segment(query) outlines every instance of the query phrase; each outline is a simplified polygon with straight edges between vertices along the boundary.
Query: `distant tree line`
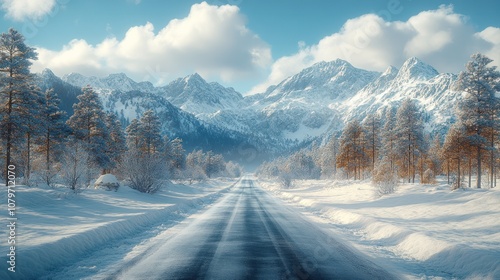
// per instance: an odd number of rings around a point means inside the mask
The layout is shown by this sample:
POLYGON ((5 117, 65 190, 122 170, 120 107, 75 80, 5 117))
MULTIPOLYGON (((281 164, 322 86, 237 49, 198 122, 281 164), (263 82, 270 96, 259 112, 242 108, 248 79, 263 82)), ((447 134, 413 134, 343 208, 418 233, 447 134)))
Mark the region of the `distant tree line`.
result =
POLYGON ((222 156, 209 152, 195 151, 187 155, 182 146, 182 140, 177 138, 171 140, 162 134, 160 121, 153 110, 148 110, 138 119, 133 119, 124 131, 121 122, 113 112, 106 112, 97 93, 90 87, 84 87, 77 103, 73 105, 73 114, 67 119, 66 114, 61 108, 60 99, 52 89, 43 92, 35 86, 34 76, 29 69, 32 60, 38 59, 35 49, 26 45, 23 36, 14 29, 0 35, 0 118, 1 138, 0 153, 3 178, 7 181, 7 169, 11 164, 16 166, 17 174, 22 176, 28 185, 34 177, 43 180, 48 186, 60 181, 75 190, 83 186, 88 186, 98 174, 113 173, 121 175, 129 181, 130 186, 142 192, 155 192, 165 178, 193 179, 202 179, 220 175, 240 177, 242 168, 234 162, 225 162, 222 156))
POLYGON ((415 100, 406 99, 397 107, 390 107, 383 112, 368 115, 362 122, 355 118, 347 123, 339 137, 332 136, 329 142, 321 147, 315 145, 311 148, 301 150, 288 157, 279 158, 271 162, 266 162, 260 166, 258 172, 261 176, 281 178, 285 186, 289 186, 292 179, 330 177, 337 177, 358 180, 371 177, 374 183, 384 188, 382 192, 390 191, 397 182, 403 180, 414 184, 417 177, 421 183, 432 183, 438 174, 447 175, 448 181, 454 188, 463 187, 465 183, 464 177, 468 178, 467 186, 472 187, 472 175, 476 178, 476 188, 496 186, 496 176, 500 163, 499 159, 500 131, 500 75, 495 66, 487 66, 493 61, 482 54, 474 54, 455 84, 453 89, 463 92, 464 98, 456 106, 456 123, 451 125, 443 142, 439 135, 430 135, 425 133, 422 111, 415 100), (483 177, 485 173, 489 175, 485 181, 483 177))

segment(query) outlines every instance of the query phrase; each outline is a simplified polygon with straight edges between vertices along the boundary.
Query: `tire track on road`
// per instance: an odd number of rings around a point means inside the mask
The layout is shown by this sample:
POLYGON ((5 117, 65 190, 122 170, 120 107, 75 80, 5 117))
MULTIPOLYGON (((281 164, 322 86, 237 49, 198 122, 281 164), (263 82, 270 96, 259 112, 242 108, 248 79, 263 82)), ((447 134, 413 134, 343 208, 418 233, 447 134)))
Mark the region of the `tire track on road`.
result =
POLYGON ((230 197, 224 203, 224 205, 231 205, 233 206, 217 213, 223 214, 218 217, 215 226, 211 220, 204 223, 207 224, 207 228, 211 228, 215 229, 206 239, 203 245, 199 249, 196 255, 192 259, 192 260, 183 270, 174 272, 168 271, 164 274, 169 280, 171 276, 175 279, 205 279, 216 254, 217 249, 228 234, 228 229, 234 220, 242 198, 244 189, 242 189, 238 194, 234 194, 234 198, 230 197), (230 202, 234 200, 236 202, 230 202))
MULTIPOLYGON (((309 269, 309 267, 306 263, 307 258, 297 250, 298 248, 293 241, 283 229, 280 225, 265 208, 263 202, 259 199, 259 195, 252 196, 255 198, 259 210, 259 215, 262 222, 266 229, 267 233, 271 239, 274 247, 279 255, 282 265, 285 270, 281 273, 281 278, 290 279, 329 279, 323 275, 316 269, 309 269)), ((263 193, 261 194, 265 195, 267 194, 263 193)))

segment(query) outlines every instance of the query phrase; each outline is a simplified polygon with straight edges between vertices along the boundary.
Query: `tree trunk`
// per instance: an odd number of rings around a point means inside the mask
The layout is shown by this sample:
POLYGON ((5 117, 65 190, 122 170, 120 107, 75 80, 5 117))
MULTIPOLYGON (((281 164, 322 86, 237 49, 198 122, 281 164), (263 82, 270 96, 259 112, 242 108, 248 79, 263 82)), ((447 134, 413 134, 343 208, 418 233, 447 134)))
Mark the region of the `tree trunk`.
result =
POLYGON ((29 185, 29 182, 31 170, 30 160, 31 161, 30 155, 31 149, 30 151, 31 139, 31 132, 28 132, 27 135, 27 160, 26 164, 25 179, 27 185, 29 185))
POLYGON ((415 149, 413 149, 412 156, 413 157, 412 164, 412 183, 415 183, 416 169, 416 162, 415 149))
POLYGON ((495 169, 494 165, 495 161, 495 150, 494 152, 495 144, 495 134, 493 129, 492 127, 491 139, 491 143, 490 141, 491 146, 491 150, 490 167, 490 188, 493 188, 494 186, 494 173, 495 169))
POLYGON ((408 183, 411 183, 411 147, 412 146, 408 145, 408 168, 407 166, 408 183))
POLYGON ((390 160, 391 170, 394 174, 394 151, 393 153, 394 146, 392 137, 391 135, 390 144, 390 160))
POLYGON ((479 145, 477 148, 477 185, 476 183, 477 188, 481 188, 481 148, 479 145))
POLYGON ((337 171, 336 168, 337 170, 336 164, 337 166, 337 155, 336 146, 336 142, 334 142, 333 153, 334 153, 333 168, 334 174, 338 173, 337 172, 337 171))
POLYGON ((422 181, 424 173, 424 159, 422 155, 419 159, 420 164, 419 165, 419 169, 420 181, 422 184, 422 181))
POLYGON ((46 144, 45 142, 46 148, 46 168, 47 174, 50 170, 50 129, 47 130, 46 139, 46 144))
POLYGON ((491 163, 490 170, 490 188, 493 188, 494 186, 494 174, 495 170, 494 165, 494 151, 492 151, 491 154, 491 161, 490 165, 491 163))
POLYGON ((468 174, 468 187, 471 188, 471 184, 472 170, 472 156, 469 152, 469 157, 468 174))
POLYGON ((450 160, 448 156, 447 161, 447 180, 449 186, 450 183, 450 160))

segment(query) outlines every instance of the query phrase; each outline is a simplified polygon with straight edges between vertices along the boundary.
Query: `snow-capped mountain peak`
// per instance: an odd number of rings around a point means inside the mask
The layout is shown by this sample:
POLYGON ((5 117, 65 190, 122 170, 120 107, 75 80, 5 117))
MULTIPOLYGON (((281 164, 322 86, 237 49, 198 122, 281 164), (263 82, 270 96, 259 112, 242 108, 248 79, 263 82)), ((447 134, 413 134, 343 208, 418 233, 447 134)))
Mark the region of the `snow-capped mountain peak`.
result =
POLYGON ((189 75, 183 78, 184 81, 188 84, 192 83, 200 85, 206 83, 206 80, 201 77, 198 73, 194 73, 194 74, 189 75))
POLYGON ((319 103, 324 105, 351 95, 378 77, 380 73, 365 70, 356 68, 346 61, 339 59, 328 62, 319 62, 286 79, 266 94, 267 103, 281 99, 281 101, 303 99, 314 103, 319 103))
POLYGON ((427 80, 432 78, 438 75, 440 73, 436 69, 415 57, 412 57, 405 61, 405 62, 398 72, 397 78, 407 80, 407 81, 412 80, 427 80))
POLYGON ((50 69, 46 68, 42 70, 41 75, 43 77, 47 79, 53 79, 58 77, 50 70, 50 69))
POLYGON ((337 58, 336 60, 328 62, 322 61, 302 70, 301 72, 288 78, 278 85, 281 91, 295 91, 304 90, 315 87, 320 87, 330 83, 334 83, 341 77, 345 77, 359 70, 355 68, 348 62, 337 58))
POLYGON ((113 85, 120 84, 124 84, 130 86, 134 84, 136 84, 136 82, 129 78, 126 74, 122 73, 117 73, 113 74, 109 74, 108 76, 101 79, 100 78, 101 81, 106 83, 111 86, 113 85))
POLYGON ((368 85, 357 93, 349 100, 342 104, 343 118, 344 122, 354 118, 363 119, 369 114, 377 112, 383 116, 385 111, 391 107, 398 106, 405 98, 410 98, 416 101, 421 108, 423 113, 426 117, 427 127, 430 131, 442 133, 453 119, 454 111, 454 106, 461 97, 459 93, 450 90, 450 86, 456 80, 456 76, 451 74, 440 74, 435 68, 414 57, 407 60, 399 70, 392 67, 388 68, 378 79, 368 85))
MULTIPOLYGON (((65 76, 64 80, 78 87, 89 85, 107 90, 99 90, 108 109, 118 112, 126 119, 131 119, 144 109, 157 106, 168 107, 170 103, 205 123, 230 131, 246 134, 250 131, 257 137, 268 139, 266 144, 271 146, 288 141, 304 141, 336 134, 342 129, 345 122, 353 118, 362 119, 368 114, 376 112, 382 114, 390 107, 398 106, 402 100, 409 98, 416 99, 421 106, 428 122, 427 126, 433 131, 442 131, 451 120, 453 113, 453 103, 460 99, 459 94, 449 89, 457 77, 451 74, 440 74, 431 66, 416 58, 409 58, 399 69, 391 65, 382 73, 357 68, 348 62, 340 59, 327 62, 323 61, 303 69, 274 86, 270 86, 265 92, 243 98, 243 96, 232 88, 227 88, 215 82, 208 82, 198 73, 179 78, 162 87, 155 87, 148 82, 137 83, 122 73, 110 75, 104 78, 88 77, 76 73, 65 76)), ((42 73, 48 79, 54 74, 47 70, 42 73)))
POLYGON ((97 78, 93 76, 89 77, 87 77, 79 73, 76 73, 72 72, 72 73, 64 75, 62 78, 62 80, 68 83, 81 88, 87 85, 95 84, 97 82, 97 78))
POLYGON ((229 109, 236 108, 237 106, 243 99, 242 95, 232 88, 226 88, 215 82, 209 83, 201 77, 198 73, 194 73, 183 78, 179 78, 173 81, 166 86, 162 87, 162 91, 166 94, 166 98, 173 104, 184 110, 202 118, 207 114, 214 113, 222 109, 229 109))
POLYGON ((395 67, 391 65, 392 66, 390 66, 383 72, 381 76, 393 76, 398 75, 397 74, 399 70, 395 67))
POLYGON ((136 82, 123 73, 110 74, 106 77, 100 78, 93 76, 88 77, 77 73, 70 73, 62 77, 62 80, 75 86, 80 87, 90 86, 96 90, 100 92, 109 92, 115 90, 126 92, 135 90, 139 91, 148 92, 155 92, 155 88, 152 83, 148 82, 136 82))

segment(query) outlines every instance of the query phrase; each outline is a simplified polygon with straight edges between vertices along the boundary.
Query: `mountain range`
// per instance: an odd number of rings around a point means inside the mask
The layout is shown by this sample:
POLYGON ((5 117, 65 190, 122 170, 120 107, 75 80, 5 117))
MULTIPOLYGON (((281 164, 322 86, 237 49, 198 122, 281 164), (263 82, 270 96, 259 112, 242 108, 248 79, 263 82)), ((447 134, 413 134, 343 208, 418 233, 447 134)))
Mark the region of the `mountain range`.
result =
POLYGON ((53 87, 60 96, 68 113, 72 113, 69 105, 74 103, 81 87, 89 85, 100 94, 106 110, 116 112, 125 125, 148 109, 154 109, 161 119, 164 133, 170 137, 181 137, 188 149, 211 149, 223 153, 228 157, 258 161, 306 145, 314 140, 324 141, 332 135, 338 135, 346 122, 354 117, 363 120, 368 114, 377 113, 383 116, 388 108, 397 107, 405 98, 415 99, 422 110, 426 128, 429 133, 444 134, 449 124, 453 122, 455 105, 462 97, 461 93, 453 90, 453 85, 457 78, 456 74, 440 73, 431 66, 414 57, 407 60, 399 69, 391 65, 382 73, 360 69, 343 60, 317 63, 307 68, 258 94, 244 96, 232 88, 228 88, 214 82, 207 82, 197 73, 175 80, 164 86, 156 87, 149 82, 135 82, 123 73, 113 74, 103 78, 89 77, 74 73, 59 78, 47 69, 36 76, 41 89, 53 87))

